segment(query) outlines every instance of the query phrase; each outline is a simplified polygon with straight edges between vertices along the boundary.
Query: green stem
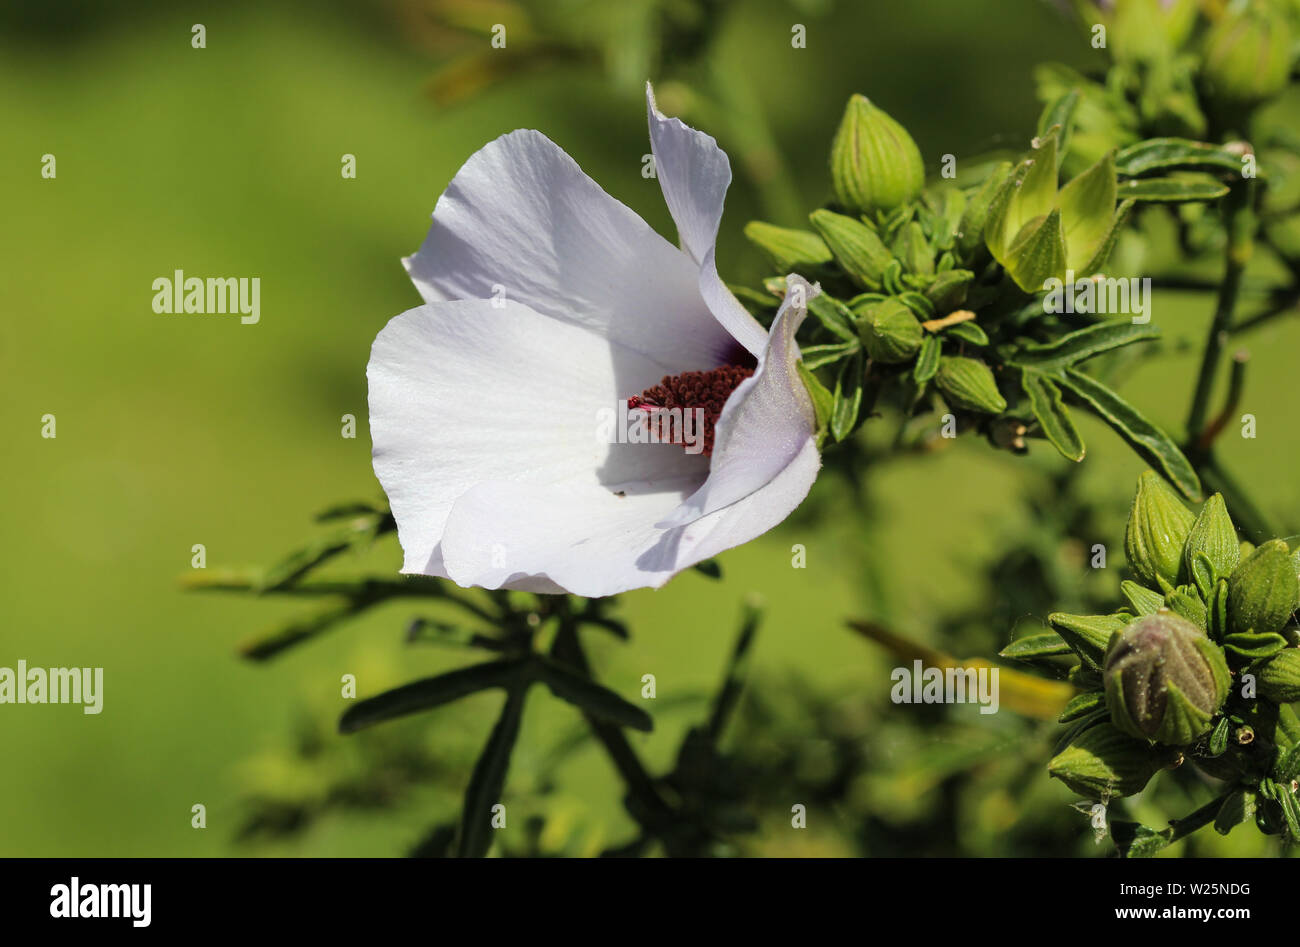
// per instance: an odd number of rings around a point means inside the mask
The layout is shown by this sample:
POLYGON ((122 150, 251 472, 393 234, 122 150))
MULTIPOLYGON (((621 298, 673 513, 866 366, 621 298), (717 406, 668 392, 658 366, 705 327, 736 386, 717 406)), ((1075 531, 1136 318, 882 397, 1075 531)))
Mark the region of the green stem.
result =
MULTIPOLYGON (((645 768, 620 727, 584 713, 584 717, 598 742, 602 745, 626 786, 629 812, 648 836, 657 836, 674 817, 672 809, 645 768)), ((577 634, 575 621, 564 615, 551 650, 550 656, 571 666, 587 677, 591 677, 590 666, 577 634)))
POLYGON ((1235 183, 1223 201, 1223 213, 1228 239, 1225 255, 1225 270, 1204 351, 1187 423, 1188 443, 1195 443, 1202 434, 1214 381, 1221 356, 1229 335, 1244 270, 1252 255, 1257 223, 1253 209, 1254 193, 1254 179, 1245 178, 1235 183))

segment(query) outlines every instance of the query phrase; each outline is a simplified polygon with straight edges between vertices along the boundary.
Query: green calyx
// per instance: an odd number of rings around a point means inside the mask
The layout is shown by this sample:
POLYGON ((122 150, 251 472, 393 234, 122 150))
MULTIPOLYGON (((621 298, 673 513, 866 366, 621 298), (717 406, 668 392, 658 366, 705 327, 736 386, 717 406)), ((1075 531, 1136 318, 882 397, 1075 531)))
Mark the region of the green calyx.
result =
POLYGON ((1164 763, 1162 754, 1143 741, 1126 734, 1110 724, 1102 723, 1085 730, 1048 763, 1049 775, 1059 779, 1074 791, 1089 798, 1104 799, 1131 795, 1142 790, 1164 763))

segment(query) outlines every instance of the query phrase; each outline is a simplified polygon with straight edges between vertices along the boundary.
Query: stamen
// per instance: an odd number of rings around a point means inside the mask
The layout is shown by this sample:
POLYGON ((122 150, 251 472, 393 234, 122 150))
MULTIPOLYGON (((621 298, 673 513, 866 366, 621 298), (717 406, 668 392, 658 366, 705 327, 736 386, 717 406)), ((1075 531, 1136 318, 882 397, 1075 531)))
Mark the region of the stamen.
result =
MULTIPOLYGON (((664 377, 660 383, 627 400, 629 409, 641 409, 649 411, 660 409, 680 409, 684 424, 694 424, 693 409, 702 409, 704 424, 702 453, 706 456, 711 455, 714 444, 716 422, 729 396, 747 378, 753 375, 755 368, 736 365, 725 365, 708 371, 691 371, 664 377)), ((671 443, 684 444, 680 427, 675 433, 671 443)))

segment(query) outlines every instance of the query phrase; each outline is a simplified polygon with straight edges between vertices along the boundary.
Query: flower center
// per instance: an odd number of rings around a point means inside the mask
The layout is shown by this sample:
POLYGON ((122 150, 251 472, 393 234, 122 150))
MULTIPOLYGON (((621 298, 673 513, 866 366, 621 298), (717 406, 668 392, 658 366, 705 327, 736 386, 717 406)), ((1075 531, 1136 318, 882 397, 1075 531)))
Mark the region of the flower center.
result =
MULTIPOLYGON (((650 411, 680 409, 684 424, 694 424, 702 417, 703 429, 703 454, 708 457, 713 451, 716 422, 729 396, 747 378, 753 375, 755 368, 736 365, 725 365, 708 371, 691 371, 664 377, 660 383, 628 399, 628 408, 650 411)), ((683 427, 680 423, 669 443, 684 444, 683 427)))

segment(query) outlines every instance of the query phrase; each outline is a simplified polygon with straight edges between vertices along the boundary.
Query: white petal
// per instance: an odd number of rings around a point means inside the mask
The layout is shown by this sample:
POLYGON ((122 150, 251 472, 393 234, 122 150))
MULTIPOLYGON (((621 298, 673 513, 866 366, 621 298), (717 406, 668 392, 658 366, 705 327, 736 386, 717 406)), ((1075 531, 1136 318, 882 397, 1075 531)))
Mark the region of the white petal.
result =
POLYGON ((526 480, 544 485, 565 484, 596 488, 608 494, 626 484, 670 484, 689 493, 705 478, 708 459, 672 445, 613 445, 600 435, 601 411, 615 411, 618 399, 657 382, 660 366, 583 328, 541 315, 518 303, 464 300, 428 304, 396 317, 378 334, 367 369, 374 468, 391 504, 405 556, 403 571, 446 576, 439 544, 452 502, 478 483, 495 480, 526 480))
POLYGON ((701 296, 696 264, 648 226, 637 214, 602 190, 561 148, 537 131, 521 130, 500 137, 472 155, 437 202, 430 230, 419 252, 403 261, 426 301, 504 297, 524 303, 534 311, 589 328, 658 362, 662 375, 710 369, 729 360, 736 344, 701 296))
POLYGON ((806 496, 820 468, 820 456, 811 440, 774 479, 736 504, 682 527, 664 531, 652 525, 678 502, 685 492, 650 492, 619 497, 599 488, 549 487, 519 483, 486 483, 472 489, 456 502, 447 520, 443 543, 447 574, 461 586, 504 587, 538 590, 546 582, 575 594, 591 597, 609 595, 635 588, 661 586, 678 571, 763 534, 786 518, 806 496))
POLYGON ((647 82, 647 101, 651 141, 657 175, 663 195, 678 229, 681 244, 699 266, 699 290, 716 319, 755 357, 764 351, 766 332, 726 287, 717 271, 714 250, 731 173, 728 158, 712 137, 691 128, 675 118, 669 119, 657 110, 652 87, 647 82))
POLYGON ((700 489, 658 525, 665 527, 680 526, 739 501, 774 478, 816 437, 816 418, 811 398, 797 370, 799 351, 794 335, 807 314, 807 300, 820 290, 793 273, 787 277, 787 295, 773 323, 767 346, 755 373, 732 392, 715 426, 715 443, 709 477, 700 489))

